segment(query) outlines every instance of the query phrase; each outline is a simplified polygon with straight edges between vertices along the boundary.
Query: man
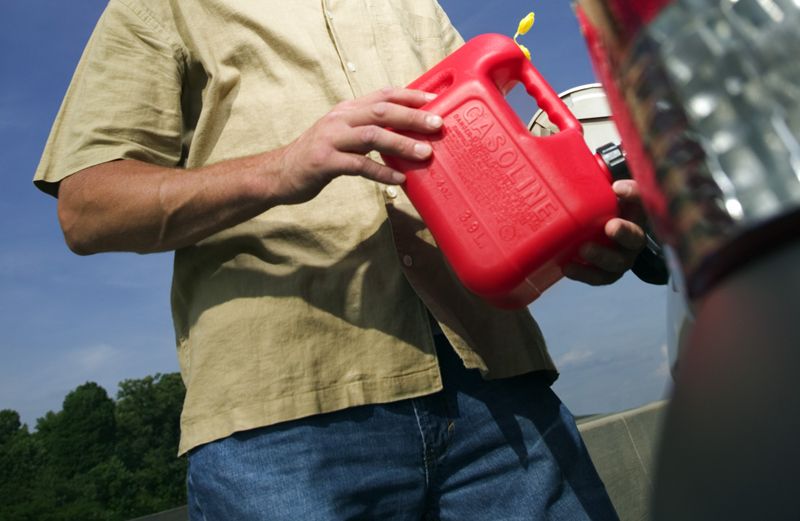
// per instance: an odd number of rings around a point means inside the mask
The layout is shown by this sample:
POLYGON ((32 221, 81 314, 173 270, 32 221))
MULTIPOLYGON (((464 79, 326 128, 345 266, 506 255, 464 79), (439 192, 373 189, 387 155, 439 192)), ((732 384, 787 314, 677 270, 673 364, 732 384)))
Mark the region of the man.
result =
MULTIPOLYGON (((557 374, 530 313, 495 310, 460 287, 399 185, 404 177, 375 161, 375 151, 417 161, 431 155, 429 144, 385 130, 389 128, 433 136, 441 129, 441 119, 420 109, 431 94, 384 86, 406 84, 463 43, 434 0, 294 0, 290 2, 111 0, 85 51, 51 135, 35 180, 40 188, 59 197, 59 217, 69 246, 80 255, 106 251, 176 251, 172 301, 179 359, 186 388, 180 454, 189 454, 189 507, 193 519, 612 519, 616 517, 568 413, 548 387, 557 374)), ((571 266, 571 275, 591 283, 612 282, 630 265, 644 241, 635 223, 617 218, 606 227, 617 248, 587 245, 583 256, 595 266, 571 266)), ((637 202, 635 184, 620 184, 620 198, 637 202)))

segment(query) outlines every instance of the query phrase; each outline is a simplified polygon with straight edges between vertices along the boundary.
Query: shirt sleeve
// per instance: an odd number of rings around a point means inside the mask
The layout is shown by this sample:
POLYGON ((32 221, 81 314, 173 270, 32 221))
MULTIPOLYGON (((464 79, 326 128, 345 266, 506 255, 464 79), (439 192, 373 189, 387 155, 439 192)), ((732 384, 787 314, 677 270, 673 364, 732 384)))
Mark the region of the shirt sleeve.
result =
POLYGON ((134 159, 166 166, 177 166, 181 159, 182 135, 181 86, 185 60, 182 47, 175 43, 177 39, 162 27, 148 11, 130 0, 111 0, 98 22, 80 60, 54 123, 34 179, 34 184, 46 193, 57 195, 58 183, 69 175, 92 166, 119 159, 134 159))

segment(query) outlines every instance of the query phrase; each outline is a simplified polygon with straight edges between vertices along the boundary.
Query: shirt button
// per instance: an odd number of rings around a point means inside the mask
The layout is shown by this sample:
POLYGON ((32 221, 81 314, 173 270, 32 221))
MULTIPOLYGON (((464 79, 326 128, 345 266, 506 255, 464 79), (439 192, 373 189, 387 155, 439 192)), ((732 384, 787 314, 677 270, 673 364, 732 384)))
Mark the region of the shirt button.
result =
POLYGON ((350 72, 356 72, 356 65, 352 62, 348 61, 346 64, 347 68, 350 72))
POLYGON ((326 11, 325 13, 329 20, 333 20, 333 15, 330 11, 326 11))
POLYGON ((387 187, 385 191, 387 196, 391 199, 397 198, 398 194, 398 193, 396 188, 392 186, 388 187, 387 187))
POLYGON ((413 264, 413 260, 411 256, 409 255, 404 255, 402 259, 403 264, 407 267, 411 267, 413 264))

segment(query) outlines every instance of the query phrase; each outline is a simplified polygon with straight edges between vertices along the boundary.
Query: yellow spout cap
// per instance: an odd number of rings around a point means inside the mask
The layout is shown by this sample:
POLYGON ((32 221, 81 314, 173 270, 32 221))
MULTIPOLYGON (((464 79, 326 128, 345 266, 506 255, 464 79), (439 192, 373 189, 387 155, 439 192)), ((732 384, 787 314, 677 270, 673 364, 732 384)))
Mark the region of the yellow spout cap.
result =
POLYGON ((513 38, 529 61, 531 58, 531 54, 529 50, 523 45, 518 42, 517 39, 519 36, 524 35, 528 33, 532 27, 535 21, 535 16, 534 12, 529 12, 519 23, 518 28, 513 38))
POLYGON ((535 21, 535 16, 534 12, 530 12, 520 21, 515 38, 518 36, 527 34, 527 33, 532 27, 535 21))

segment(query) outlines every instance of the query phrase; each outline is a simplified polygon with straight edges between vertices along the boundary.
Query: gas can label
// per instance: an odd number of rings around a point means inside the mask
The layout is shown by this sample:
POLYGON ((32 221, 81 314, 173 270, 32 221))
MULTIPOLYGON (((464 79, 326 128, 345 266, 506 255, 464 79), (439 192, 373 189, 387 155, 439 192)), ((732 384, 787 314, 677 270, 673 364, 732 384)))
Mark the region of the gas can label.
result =
POLYGON ((447 169, 459 177, 459 186, 469 193, 469 199, 479 210, 484 221, 502 241, 510 241, 537 230, 554 219, 559 210, 559 206, 533 165, 488 107, 478 100, 472 100, 450 114, 446 126, 449 134, 443 141, 447 159, 437 153, 437 157, 444 162, 453 162, 453 168, 447 169))

